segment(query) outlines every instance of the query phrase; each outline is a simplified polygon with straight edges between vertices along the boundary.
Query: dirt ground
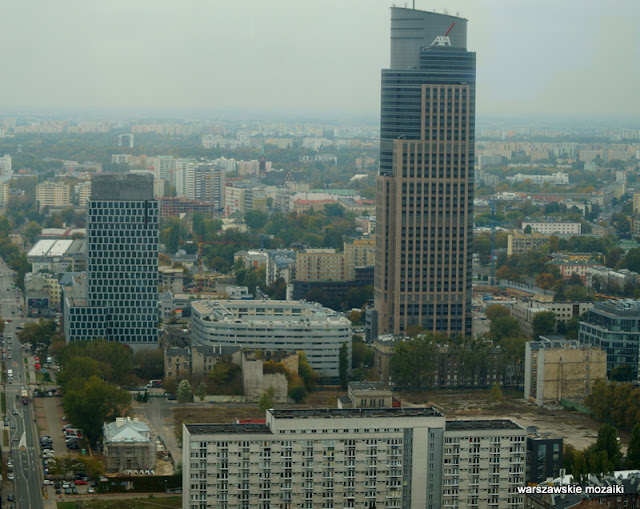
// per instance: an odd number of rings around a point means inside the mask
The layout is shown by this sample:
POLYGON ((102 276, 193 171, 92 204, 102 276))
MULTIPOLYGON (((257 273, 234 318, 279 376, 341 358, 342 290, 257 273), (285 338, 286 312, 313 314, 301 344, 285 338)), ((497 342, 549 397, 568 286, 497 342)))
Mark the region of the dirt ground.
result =
MULTIPOLYGON (((569 444, 579 449, 583 449, 595 442, 598 430, 602 424, 588 416, 575 412, 562 409, 550 410, 538 407, 524 400, 521 393, 505 391, 501 401, 492 400, 489 390, 476 390, 474 391, 440 391, 416 393, 394 393, 395 397, 408 404, 435 406, 449 419, 470 419, 474 418, 483 419, 510 419, 524 427, 535 426, 540 433, 552 432, 563 438, 565 443, 569 444)), ((624 450, 629 438, 627 434, 619 433, 624 450)))

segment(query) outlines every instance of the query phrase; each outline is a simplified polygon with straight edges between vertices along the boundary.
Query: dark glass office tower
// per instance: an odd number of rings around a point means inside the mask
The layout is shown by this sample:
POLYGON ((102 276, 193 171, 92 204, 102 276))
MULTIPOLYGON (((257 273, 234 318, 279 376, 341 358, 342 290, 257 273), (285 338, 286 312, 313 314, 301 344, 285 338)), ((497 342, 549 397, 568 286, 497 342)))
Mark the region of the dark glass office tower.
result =
POLYGON ((158 332, 158 203, 153 196, 153 177, 145 174, 96 174, 92 179, 91 197, 88 206, 87 241, 88 306, 103 311, 106 340, 122 342, 134 347, 157 346, 158 332))
POLYGON ((473 178, 475 130, 475 54, 466 50, 466 19, 412 9, 393 7, 391 11, 391 67, 382 71, 380 174, 377 181, 377 201, 375 303, 379 334, 402 334, 411 326, 420 326, 427 331, 449 334, 470 334, 472 329, 471 304, 472 280, 473 178))

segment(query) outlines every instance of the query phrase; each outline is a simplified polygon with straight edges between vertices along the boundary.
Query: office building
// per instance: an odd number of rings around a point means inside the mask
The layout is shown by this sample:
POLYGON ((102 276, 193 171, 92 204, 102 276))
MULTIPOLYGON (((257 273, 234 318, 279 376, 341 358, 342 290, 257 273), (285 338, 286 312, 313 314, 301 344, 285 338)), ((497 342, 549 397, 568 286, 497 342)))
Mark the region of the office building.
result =
POLYGON ((3 155, 5 156, 0 157, 0 181, 6 182, 13 176, 12 165, 12 157, 8 154, 3 155))
POLYGON ((582 342, 602 348, 607 353, 607 374, 610 375, 613 369, 623 366, 630 366, 634 373, 634 378, 638 378, 640 358, 640 301, 629 299, 600 302, 596 302, 588 312, 585 320, 580 322, 578 334, 578 339, 582 342))
POLYGON ((391 7, 391 66, 382 71, 380 149, 380 174, 377 180, 377 213, 375 297, 379 334, 403 334, 410 325, 421 326, 424 330, 449 334, 472 334, 471 304, 473 203, 475 120, 475 54, 466 50, 466 19, 447 15, 405 8, 391 7))
POLYGON ((558 477, 563 464, 562 460, 563 446, 563 439, 552 433, 540 433, 532 430, 526 438, 527 460, 525 478, 525 482, 538 484, 542 483, 548 479, 558 477))
POLYGON ((522 497, 516 490, 524 484, 525 429, 508 420, 476 421, 448 421, 434 408, 411 408, 267 410, 266 423, 236 424, 187 424, 183 426, 183 507, 190 509, 217 507, 226 509, 250 507, 263 508, 369 508, 373 507, 435 509, 442 507, 490 507, 513 508, 522 506, 522 497))
POLYGON ((351 356, 351 322, 341 314, 315 303, 300 301, 262 301, 230 300, 228 301, 196 301, 191 304, 192 312, 191 327, 193 344, 216 346, 237 345, 244 348, 259 350, 270 350, 303 351, 306 355, 309 365, 322 377, 335 378, 339 377, 339 349, 345 342, 349 348, 349 360, 351 356))
POLYGON ((65 333, 67 341, 102 337, 110 341, 122 342, 134 348, 158 345, 158 205, 153 196, 153 176, 149 174, 95 174, 92 179, 87 221, 87 266, 86 293, 78 292, 68 299, 65 292, 65 333))

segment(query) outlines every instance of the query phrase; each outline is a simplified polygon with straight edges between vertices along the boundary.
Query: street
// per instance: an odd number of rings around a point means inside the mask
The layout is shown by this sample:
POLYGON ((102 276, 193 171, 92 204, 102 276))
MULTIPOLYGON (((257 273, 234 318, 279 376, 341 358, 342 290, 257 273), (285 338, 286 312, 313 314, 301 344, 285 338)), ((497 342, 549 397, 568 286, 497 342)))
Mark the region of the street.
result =
POLYGON ((32 366, 25 364, 22 346, 16 336, 17 328, 23 326, 24 320, 21 316, 22 311, 20 291, 12 288, 13 279, 12 272, 3 260, 0 260, 0 302, 2 317, 5 321, 3 348, 6 370, 4 374, 7 417, 9 421, 9 454, 13 461, 14 476, 13 489, 2 493, 3 504, 10 493, 15 495, 17 509, 39 509, 43 507, 42 488, 43 478, 38 456, 38 440, 31 397, 35 383, 35 374, 32 366), (26 405, 21 403, 21 390, 28 390, 29 400, 26 405), (7 379, 8 369, 12 369, 12 380, 7 379))

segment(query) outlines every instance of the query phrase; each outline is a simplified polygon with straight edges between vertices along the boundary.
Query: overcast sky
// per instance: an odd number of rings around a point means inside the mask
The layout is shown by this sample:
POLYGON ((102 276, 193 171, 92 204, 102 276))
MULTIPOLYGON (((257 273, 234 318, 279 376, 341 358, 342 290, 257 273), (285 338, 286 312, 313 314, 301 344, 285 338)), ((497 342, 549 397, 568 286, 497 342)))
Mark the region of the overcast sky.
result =
MULTIPOLYGON (((3 0, 0 4, 0 110, 17 108, 182 109, 305 112, 348 112, 379 115, 380 69, 389 65, 389 0, 3 0)), ((640 0, 459 0, 416 0, 416 8, 457 14, 468 19, 468 48, 477 52, 478 114, 640 115, 640 0)), ((411 6, 411 0, 395 4, 411 6)))

